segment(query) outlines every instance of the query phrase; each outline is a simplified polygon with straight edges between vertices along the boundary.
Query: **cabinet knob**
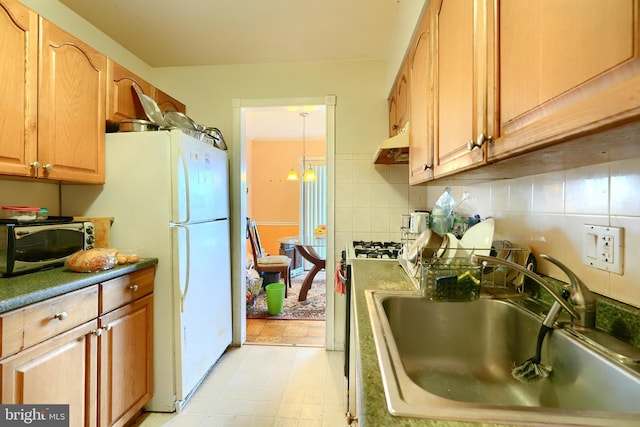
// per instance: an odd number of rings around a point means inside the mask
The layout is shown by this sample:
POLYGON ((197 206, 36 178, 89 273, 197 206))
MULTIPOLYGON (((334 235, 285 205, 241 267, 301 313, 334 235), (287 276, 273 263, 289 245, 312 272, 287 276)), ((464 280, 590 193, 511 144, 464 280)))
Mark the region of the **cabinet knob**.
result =
POLYGON ((136 292, 138 289, 138 285, 136 284, 132 284, 134 285, 129 286, 129 289, 134 292, 136 292))
POLYGON ((40 168, 41 164, 37 161, 33 162, 29 165, 34 169, 36 169, 40 168))
POLYGON ((97 328, 99 329, 93 330, 92 329, 91 334, 97 337, 97 336, 101 336, 103 331, 102 328, 97 328))
POLYGON ((425 163, 425 164, 422 165, 422 170, 425 171, 430 170, 431 168, 431 166, 425 163))
POLYGON ((111 324, 107 324, 107 325, 102 327, 101 329, 106 332, 110 331, 112 329, 112 325, 111 324))
POLYGON ((492 137, 490 136, 486 136, 482 133, 480 133, 475 141, 471 138, 468 142, 468 150, 471 151, 476 148, 481 148, 484 144, 485 142, 490 143, 492 142, 492 137))
POLYGON ((48 172, 52 171, 53 167, 53 165, 51 164, 46 164, 43 168, 44 170, 48 172))
POLYGON ((66 319, 68 317, 68 313, 66 312, 61 312, 56 314, 52 317, 55 319, 61 320, 61 321, 66 319))

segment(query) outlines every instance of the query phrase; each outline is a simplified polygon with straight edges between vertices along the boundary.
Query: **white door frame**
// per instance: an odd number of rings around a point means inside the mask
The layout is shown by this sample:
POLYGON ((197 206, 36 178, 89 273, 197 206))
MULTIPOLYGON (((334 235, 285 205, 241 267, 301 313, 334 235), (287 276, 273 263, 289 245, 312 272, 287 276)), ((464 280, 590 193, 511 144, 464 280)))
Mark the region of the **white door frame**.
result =
POLYGON ((262 107, 300 105, 326 105, 326 145, 327 179, 327 255, 326 264, 327 268, 326 293, 326 329, 325 346, 327 350, 336 350, 334 308, 335 296, 332 282, 334 261, 334 192, 335 160, 335 117, 336 95, 328 95, 323 97, 252 99, 232 99, 233 119, 233 136, 230 155, 231 215, 231 230, 232 272, 233 345, 243 345, 246 340, 246 303, 245 299, 246 283, 246 258, 245 241, 246 219, 246 154, 245 115, 243 109, 253 107, 262 107))

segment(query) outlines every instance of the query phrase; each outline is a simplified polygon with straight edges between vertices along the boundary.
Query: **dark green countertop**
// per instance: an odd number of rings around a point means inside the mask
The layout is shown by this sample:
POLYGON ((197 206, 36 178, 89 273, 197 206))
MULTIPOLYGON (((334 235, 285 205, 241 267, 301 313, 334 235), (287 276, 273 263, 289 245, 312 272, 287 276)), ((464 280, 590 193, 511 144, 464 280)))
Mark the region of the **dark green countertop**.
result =
POLYGON ((402 426, 455 427, 489 427, 506 426, 502 424, 495 424, 449 421, 392 416, 388 410, 368 310, 365 294, 365 290, 416 291, 415 287, 398 263, 390 261, 381 261, 362 259, 351 260, 352 268, 352 300, 357 318, 356 323, 360 359, 359 363, 361 383, 360 394, 361 404, 361 412, 358 416, 360 426, 383 426, 387 427, 402 426))
POLYGON ((83 288, 157 264, 158 258, 145 258, 136 263, 120 265, 108 270, 89 273, 77 273, 61 267, 25 274, 13 277, 0 277, 0 314, 4 312, 83 288))

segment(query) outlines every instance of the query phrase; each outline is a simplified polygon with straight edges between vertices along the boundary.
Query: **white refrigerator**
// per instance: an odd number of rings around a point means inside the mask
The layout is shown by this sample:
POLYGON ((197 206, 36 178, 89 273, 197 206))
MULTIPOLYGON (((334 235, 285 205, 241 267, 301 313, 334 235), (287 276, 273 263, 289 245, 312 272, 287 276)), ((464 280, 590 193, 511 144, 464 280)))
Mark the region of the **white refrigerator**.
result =
POLYGON ((198 385, 232 341, 229 202, 229 165, 227 153, 177 130, 140 132, 114 133, 106 135, 106 182, 103 186, 87 185, 61 185, 61 210, 63 215, 92 216, 111 216, 115 218, 110 235, 110 246, 124 252, 136 253, 142 257, 155 257, 159 259, 155 278, 154 299, 154 394, 145 409, 160 412, 180 411, 198 385))

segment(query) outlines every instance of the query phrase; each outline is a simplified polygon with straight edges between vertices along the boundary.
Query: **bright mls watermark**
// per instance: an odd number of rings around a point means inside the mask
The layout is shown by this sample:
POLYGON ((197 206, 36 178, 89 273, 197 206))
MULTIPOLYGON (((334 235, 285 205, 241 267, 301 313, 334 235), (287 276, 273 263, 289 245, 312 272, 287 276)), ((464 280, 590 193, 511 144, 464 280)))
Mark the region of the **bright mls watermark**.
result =
POLYGON ((38 404, 0 404, 0 426, 4 427, 25 426, 48 427, 69 427, 69 404, 63 404, 42 405, 38 404))

